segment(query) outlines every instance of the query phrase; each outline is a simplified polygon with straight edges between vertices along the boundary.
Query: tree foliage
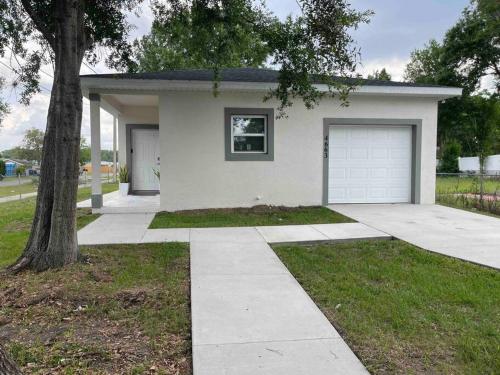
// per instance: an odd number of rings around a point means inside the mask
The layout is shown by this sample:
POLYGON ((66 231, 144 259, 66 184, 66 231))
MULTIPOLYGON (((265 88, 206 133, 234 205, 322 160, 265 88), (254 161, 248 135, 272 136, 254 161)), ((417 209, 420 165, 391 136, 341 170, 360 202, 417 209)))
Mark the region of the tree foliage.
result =
POLYGON ((500 141, 499 134, 500 118, 497 110, 500 96, 498 83, 500 78, 499 62, 500 58, 500 36, 499 31, 500 3, 495 0, 473 0, 456 24, 446 33, 442 43, 432 39, 423 49, 418 49, 413 52, 405 73, 405 80, 418 83, 463 87, 463 95, 458 98, 451 98, 439 104, 438 133, 438 144, 442 146, 450 140, 459 140, 464 155, 476 156, 485 153, 500 153, 500 141), (478 92, 482 78, 492 76, 496 87, 493 92, 478 92))
POLYGON ((44 132, 36 128, 31 128, 26 131, 24 136, 23 143, 25 154, 23 158, 24 159, 32 161, 33 160, 39 162, 41 161, 42 151, 44 139, 44 132))
MULTIPOLYGON (((58 18, 63 16, 57 12, 64 0, 0 0, 0 56, 11 54, 13 63, 11 67, 16 75, 14 85, 22 87, 21 103, 27 104, 34 93, 40 92, 40 69, 43 64, 54 64, 58 49, 60 26, 58 18)), ((103 48, 107 52, 105 60, 110 67, 121 68, 127 65, 131 52, 131 47, 127 41, 128 32, 131 28, 126 19, 128 12, 133 10, 143 0, 104 0, 100 1, 86 0, 72 0, 66 2, 80 11, 81 17, 78 21, 79 33, 78 47, 81 59, 85 59, 91 63, 97 63, 103 55, 103 48)))
POLYGON ((367 79, 376 80, 386 81, 390 81, 392 78, 385 68, 383 68, 379 71, 380 70, 375 70, 372 74, 368 74, 367 79))
POLYGON ((300 16, 279 21, 260 1, 244 0, 194 0, 186 1, 177 0, 167 2, 153 1, 155 20, 151 33, 136 43, 136 65, 130 68, 134 71, 158 71, 175 68, 209 68, 214 70, 216 90, 220 68, 239 66, 260 66, 266 63, 280 68, 278 87, 268 93, 266 99, 276 98, 280 104, 279 109, 282 116, 285 109, 293 104, 294 98, 300 97, 308 109, 314 107, 324 95, 313 85, 316 80, 328 85, 330 96, 337 92, 344 101, 352 87, 344 81, 332 78, 335 76, 352 76, 359 60, 359 50, 354 47, 348 30, 370 20, 371 11, 362 12, 351 9, 347 0, 332 0, 327 2, 318 0, 298 0, 302 12, 300 16))
POLYGON ((460 143, 455 140, 449 140, 443 145, 442 155, 439 166, 438 171, 441 173, 459 173, 459 165, 458 160, 461 154, 461 147, 460 143))
POLYGON ((78 165, 82 114, 82 95, 79 75, 83 59, 95 64, 104 54, 108 66, 119 68, 127 65, 131 52, 127 39, 130 26, 127 22, 127 13, 133 10, 141 0, 0 0, 0 58, 9 53, 12 57, 12 69, 16 75, 14 85, 22 87, 21 102, 28 105, 32 95, 40 91, 40 68, 46 63, 52 64, 54 78, 47 118, 41 166, 41 175, 38 189, 36 209, 27 245, 16 263, 9 268, 11 272, 18 272, 26 268, 42 271, 54 267, 58 267, 77 261, 78 249, 76 231, 76 203, 79 169, 78 165))
POLYGON ((496 0, 472 0, 471 5, 464 10, 461 18, 446 34, 443 46, 443 59, 450 70, 455 71, 460 78, 464 89, 470 93, 478 89, 481 79, 486 76, 492 75, 496 85, 497 94, 500 89, 500 2, 496 0))
POLYGON ((470 96, 465 102, 465 109, 459 114, 462 117, 461 126, 457 132, 457 137, 462 140, 462 148, 466 155, 470 155, 479 156, 481 166, 484 166, 484 162, 487 156, 496 153, 500 153, 499 143, 500 137, 500 100, 495 96, 483 95, 470 96))
MULTIPOLYGON (((9 107, 7 103, 0 97, 0 128, 1 130, 3 120, 5 116, 5 115, 9 113, 9 107)), ((4 87, 5 83, 5 79, 2 77, 0 77, 0 93, 1 93, 4 87)))
POLYGON ((185 68, 204 68, 219 69, 225 67, 259 67, 263 65, 268 54, 268 48, 254 27, 255 23, 270 18, 264 7, 245 1, 232 1, 230 7, 224 3, 208 7, 203 2, 183 3, 175 1, 173 5, 158 1, 153 4, 154 21, 150 33, 134 43, 134 53, 136 60, 136 65, 130 68, 135 71, 146 72, 185 68))

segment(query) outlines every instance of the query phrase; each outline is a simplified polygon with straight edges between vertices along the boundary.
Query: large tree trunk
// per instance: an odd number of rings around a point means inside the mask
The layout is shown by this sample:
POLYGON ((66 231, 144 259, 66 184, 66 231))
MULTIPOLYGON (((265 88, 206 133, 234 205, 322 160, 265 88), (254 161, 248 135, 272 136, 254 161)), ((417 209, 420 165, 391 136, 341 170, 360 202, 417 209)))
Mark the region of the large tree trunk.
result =
POLYGON ((82 110, 82 98, 79 73, 84 51, 83 40, 82 3, 78 0, 69 1, 58 0, 55 7, 57 25, 54 46, 55 63, 54 80, 48 114, 41 167, 41 174, 35 214, 29 239, 24 252, 10 270, 14 273, 26 268, 41 271, 51 268, 64 266, 77 260, 78 252, 76 229, 76 204, 79 170, 79 153, 82 110))
POLYGON ((22 375, 21 371, 15 362, 9 357, 4 348, 0 344, 0 375, 22 375))

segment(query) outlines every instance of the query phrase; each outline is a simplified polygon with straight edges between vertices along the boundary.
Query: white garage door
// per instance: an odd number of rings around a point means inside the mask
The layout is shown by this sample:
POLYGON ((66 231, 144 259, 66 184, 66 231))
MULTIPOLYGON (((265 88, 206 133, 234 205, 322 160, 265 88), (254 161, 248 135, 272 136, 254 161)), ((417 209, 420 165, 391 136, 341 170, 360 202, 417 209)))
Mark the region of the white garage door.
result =
POLYGON ((363 126, 331 126, 329 132, 328 203, 399 203, 411 201, 412 138, 412 131, 410 126, 363 126))

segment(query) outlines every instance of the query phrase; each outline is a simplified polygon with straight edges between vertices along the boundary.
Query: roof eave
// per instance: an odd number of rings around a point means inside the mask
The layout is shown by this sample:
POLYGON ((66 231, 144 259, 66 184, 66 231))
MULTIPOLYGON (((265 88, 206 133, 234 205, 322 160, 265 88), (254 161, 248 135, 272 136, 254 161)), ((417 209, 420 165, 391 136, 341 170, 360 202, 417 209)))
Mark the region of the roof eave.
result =
MULTIPOLYGON (((114 94, 159 94, 166 91, 212 91, 214 86, 212 81, 189 81, 146 79, 127 79, 103 78, 81 77, 82 92, 87 98, 89 93, 114 94)), ((441 100, 462 95, 462 89, 453 87, 427 87, 405 86, 383 86, 367 85, 365 86, 357 86, 351 95, 373 95, 427 97, 441 100)), ((217 90, 221 92, 227 91, 232 92, 236 91, 243 92, 265 92, 277 88, 277 83, 255 82, 238 82, 225 81, 219 82, 217 90)), ((315 87, 320 91, 325 92, 329 91, 328 86, 323 84, 316 84, 315 87)))

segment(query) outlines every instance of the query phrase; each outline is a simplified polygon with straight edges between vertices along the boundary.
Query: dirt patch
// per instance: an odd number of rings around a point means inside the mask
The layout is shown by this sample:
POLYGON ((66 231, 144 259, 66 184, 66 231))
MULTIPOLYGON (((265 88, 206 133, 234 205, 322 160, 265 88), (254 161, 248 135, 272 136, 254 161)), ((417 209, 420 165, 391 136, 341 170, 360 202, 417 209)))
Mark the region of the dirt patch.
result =
POLYGON ((183 375, 191 374, 191 351, 189 319, 188 272, 188 257, 187 251, 159 265, 155 252, 173 250, 160 248, 167 245, 127 246, 103 250, 97 247, 89 249, 91 262, 81 263, 59 270, 37 273, 26 272, 16 275, 8 275, 0 280, 0 341, 7 349, 26 374, 110 374, 155 373, 183 375), (130 287, 130 283, 141 285, 130 287), (144 274, 146 268, 150 274, 144 274))
POLYGON ((136 305, 139 305, 144 303, 147 297, 148 291, 142 288, 134 288, 136 289, 123 290, 116 294, 115 298, 123 303, 121 304, 126 308, 136 305))
MULTIPOLYGON (((221 213, 226 214, 256 214, 294 212, 299 211, 305 208, 301 206, 295 207, 278 206, 266 205, 257 205, 252 207, 223 208, 211 209, 183 210, 173 212, 176 214, 182 215, 203 216, 209 214, 221 213)), ((316 209, 321 208, 320 206, 308 206, 307 209, 316 209)))
MULTIPOLYGON (((112 276, 104 271, 98 270, 92 270, 91 273, 90 272, 92 278, 97 282, 104 282, 109 283, 113 281, 113 280, 112 276)), ((86 262, 89 263, 89 262, 90 261, 86 262)))

